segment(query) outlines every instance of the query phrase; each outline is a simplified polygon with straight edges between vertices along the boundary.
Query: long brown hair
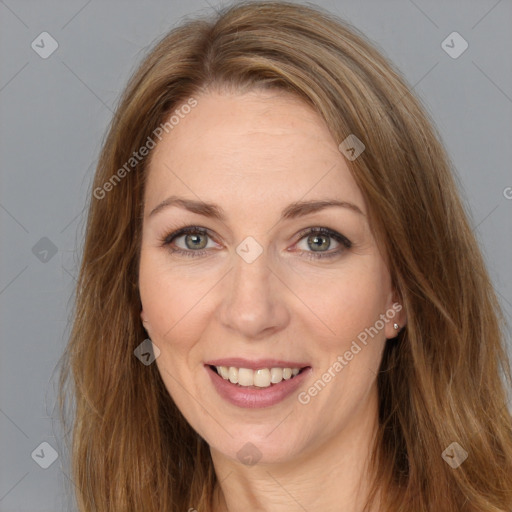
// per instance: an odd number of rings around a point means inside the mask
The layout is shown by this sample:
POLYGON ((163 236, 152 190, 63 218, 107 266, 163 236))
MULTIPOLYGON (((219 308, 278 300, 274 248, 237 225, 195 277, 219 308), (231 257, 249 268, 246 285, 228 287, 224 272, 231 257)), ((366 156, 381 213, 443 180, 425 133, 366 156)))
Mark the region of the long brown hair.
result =
POLYGON ((454 179, 453 167, 430 118, 399 72, 356 28, 322 10, 286 2, 239 2, 211 18, 189 19, 157 42, 131 78, 115 112, 98 162, 91 197, 69 344, 62 358, 60 406, 62 421, 67 424, 67 391, 75 403, 71 444, 71 476, 80 512, 210 510, 216 478, 207 443, 192 429, 170 398, 155 364, 143 365, 134 355, 134 349, 147 337, 140 320, 138 271, 145 173, 149 158, 126 164, 178 107, 207 90, 270 88, 285 90, 303 99, 321 115, 337 142, 354 133, 367 147, 356 160, 346 161, 368 204, 372 228, 389 263, 392 280, 407 314, 407 327, 386 346, 378 378, 380 426, 372 459, 375 479, 368 506, 379 491, 382 511, 451 511, 510 512, 512 508, 512 418, 507 406, 507 389, 512 383, 511 370, 504 339, 505 323, 454 179), (441 455, 455 441, 469 454, 465 462, 453 469, 441 455))

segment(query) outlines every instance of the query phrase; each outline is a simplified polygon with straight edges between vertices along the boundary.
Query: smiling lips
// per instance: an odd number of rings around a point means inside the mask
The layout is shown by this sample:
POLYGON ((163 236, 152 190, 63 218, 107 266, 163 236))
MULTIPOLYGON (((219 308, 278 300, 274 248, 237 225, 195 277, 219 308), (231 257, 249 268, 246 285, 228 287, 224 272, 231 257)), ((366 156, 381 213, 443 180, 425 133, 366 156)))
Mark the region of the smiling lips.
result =
POLYGON ((283 401, 297 390, 311 374, 313 368, 302 363, 273 360, 250 361, 237 358, 210 361, 204 364, 213 386, 221 397, 237 407, 250 408, 261 408, 273 406, 283 401))
POLYGON ((255 389, 263 389, 271 387, 284 381, 292 380, 304 370, 311 367, 305 362, 291 361, 276 359, 263 359, 251 360, 243 358, 225 358, 215 360, 207 361, 205 365, 218 375, 225 381, 237 385, 237 389, 241 387, 255 389))

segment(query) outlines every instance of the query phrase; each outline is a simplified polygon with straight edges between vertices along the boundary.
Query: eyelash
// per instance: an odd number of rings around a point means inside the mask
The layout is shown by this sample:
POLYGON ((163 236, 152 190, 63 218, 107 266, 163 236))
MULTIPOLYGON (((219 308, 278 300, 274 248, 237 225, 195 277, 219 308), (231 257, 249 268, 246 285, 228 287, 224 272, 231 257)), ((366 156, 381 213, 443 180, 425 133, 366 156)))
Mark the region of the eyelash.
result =
MULTIPOLYGON (((335 251, 330 253, 301 251, 308 255, 303 257, 315 260, 332 258, 338 256, 347 249, 352 248, 352 242, 344 236, 337 232, 324 227, 318 227, 305 229, 299 233, 300 237, 299 241, 311 234, 319 234, 332 238, 342 245, 335 251)), ((209 237, 208 231, 202 227, 196 226, 187 226, 171 233, 165 236, 161 241, 162 246, 169 246, 175 239, 188 234, 198 234, 209 237)), ((198 251, 190 250, 185 250, 178 248, 169 249, 172 254, 177 254, 189 257, 201 257, 207 254, 208 250, 204 249, 198 251)))

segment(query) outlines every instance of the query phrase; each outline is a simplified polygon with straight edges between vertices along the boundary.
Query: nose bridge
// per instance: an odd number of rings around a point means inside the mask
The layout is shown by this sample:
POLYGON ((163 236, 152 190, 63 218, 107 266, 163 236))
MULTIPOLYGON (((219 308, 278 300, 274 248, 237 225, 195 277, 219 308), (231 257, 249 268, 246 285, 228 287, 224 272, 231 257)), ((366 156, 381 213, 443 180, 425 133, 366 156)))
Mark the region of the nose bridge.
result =
POLYGON ((272 299, 271 294, 271 277, 272 273, 269 267, 268 255, 266 251, 261 253, 253 259, 247 259, 242 255, 238 254, 238 249, 233 263, 234 267, 229 285, 231 290, 228 295, 231 301, 230 308, 238 310, 238 312, 248 318, 256 313, 261 314, 262 311, 267 308, 272 299))
POLYGON ((233 260, 234 269, 230 286, 232 287, 232 292, 240 296, 237 298, 244 301, 252 295, 261 293, 268 295, 271 271, 269 267, 270 263, 268 250, 260 243, 253 236, 248 236, 237 245, 236 250, 236 254, 233 255, 233 260))
POLYGON ((268 256, 268 252, 263 250, 262 246, 253 240, 245 240, 237 247, 236 252, 233 256, 233 267, 226 281, 227 290, 222 299, 222 304, 219 309, 222 322, 224 326, 237 331, 247 337, 252 338, 258 337, 261 332, 281 328, 285 325, 288 317, 285 305, 281 302, 282 297, 278 290, 280 281, 274 276, 268 256))
POLYGON ((233 277, 236 284, 236 290, 241 289, 242 291, 246 288, 257 290, 268 287, 270 279, 271 271, 269 267, 269 261, 268 254, 262 252, 253 262, 245 259, 239 255, 235 260, 235 267, 233 277))

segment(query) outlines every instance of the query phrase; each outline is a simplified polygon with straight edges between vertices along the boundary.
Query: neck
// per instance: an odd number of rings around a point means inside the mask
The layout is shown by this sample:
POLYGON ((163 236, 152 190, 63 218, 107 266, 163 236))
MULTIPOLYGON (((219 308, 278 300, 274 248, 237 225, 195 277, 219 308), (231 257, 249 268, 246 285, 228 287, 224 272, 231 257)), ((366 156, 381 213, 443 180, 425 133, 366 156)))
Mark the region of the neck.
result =
MULTIPOLYGON (((378 401, 375 393, 356 417, 333 437, 324 439, 309 450, 305 450, 292 459, 285 462, 262 464, 258 463, 253 466, 246 466, 211 449, 212 457, 218 482, 214 492, 214 512, 233 512, 241 510, 247 510, 271 512, 283 512, 311 510, 341 510, 353 512, 363 512, 369 492, 371 470, 369 461, 378 425, 378 401)), ((375 512, 379 509, 377 499, 370 512, 375 512)))

